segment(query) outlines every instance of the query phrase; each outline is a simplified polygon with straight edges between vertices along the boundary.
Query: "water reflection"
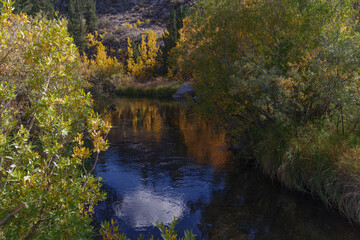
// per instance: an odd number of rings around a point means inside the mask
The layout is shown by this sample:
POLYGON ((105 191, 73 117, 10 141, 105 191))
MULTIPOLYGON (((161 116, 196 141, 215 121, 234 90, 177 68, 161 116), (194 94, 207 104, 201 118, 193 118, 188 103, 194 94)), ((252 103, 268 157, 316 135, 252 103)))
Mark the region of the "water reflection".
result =
POLYGON ((114 212, 116 217, 124 219, 129 221, 136 228, 140 230, 146 227, 152 227, 156 221, 162 222, 165 224, 169 224, 176 218, 180 217, 182 213, 185 209, 185 205, 181 198, 172 197, 168 196, 160 196, 153 192, 147 189, 139 189, 131 193, 125 195, 122 202, 115 202, 113 205, 114 212))
POLYGON ((249 240, 260 239, 291 239, 297 240, 310 239, 319 240, 360 239, 360 232, 352 227, 335 212, 331 212, 325 208, 320 202, 316 202, 308 196, 298 193, 291 192, 283 188, 276 183, 272 183, 264 176, 260 174, 255 168, 249 167, 234 166, 232 163, 228 163, 228 172, 224 189, 213 193, 210 203, 203 208, 201 223, 201 228, 203 239, 245 239, 249 240))
POLYGON ((210 201, 212 192, 217 191, 223 188, 224 180, 223 164, 228 157, 229 153, 225 146, 225 135, 216 131, 209 124, 183 109, 174 102, 166 102, 155 100, 139 100, 117 99, 116 104, 116 111, 112 112, 108 117, 114 127, 109 134, 111 145, 110 149, 102 155, 96 170, 98 175, 104 179, 104 189, 108 194, 108 199, 97 206, 96 211, 96 217, 99 222, 113 218, 118 221, 121 230, 125 232, 131 238, 135 240, 139 233, 144 233, 146 237, 153 234, 159 237, 159 231, 153 226, 156 220, 168 224, 176 217, 181 217, 181 221, 178 226, 178 231, 182 232, 186 229, 192 229, 200 235, 200 230, 197 226, 201 218, 201 209, 203 204, 210 201))
POLYGON ((215 131, 214 127, 174 103, 155 100, 127 99, 117 99, 116 103, 117 109, 108 116, 114 126, 109 135, 111 146, 109 150, 102 155, 96 170, 98 175, 104 179, 103 186, 108 195, 107 200, 96 206, 96 218, 97 222, 113 219, 118 221, 121 231, 127 234, 131 239, 135 239, 142 232, 147 238, 152 234, 160 238, 159 231, 153 226, 156 220, 168 223, 175 217, 182 217, 176 228, 181 238, 184 229, 192 229, 200 239, 328 239, 333 240, 344 239, 348 240, 359 239, 360 233, 336 214, 330 213, 321 205, 301 195, 290 192, 272 183, 253 168, 244 166, 239 159, 233 160, 226 146, 224 133, 215 131))
POLYGON ((163 102, 159 100, 134 100, 122 99, 117 102, 117 111, 111 115, 111 120, 114 126, 109 137, 112 144, 120 144, 126 141, 131 142, 133 147, 146 152, 152 148, 141 145, 144 142, 151 142, 158 145, 167 137, 166 131, 170 132, 178 131, 174 134, 180 134, 177 138, 181 137, 181 139, 177 139, 178 143, 182 142, 177 146, 184 145, 185 149, 181 149, 181 151, 187 151, 186 155, 195 159, 200 164, 206 164, 210 162, 216 165, 220 165, 224 164, 229 155, 229 151, 224 151, 225 137, 225 133, 217 131, 206 122, 191 114, 187 113, 187 110, 173 103, 163 102))

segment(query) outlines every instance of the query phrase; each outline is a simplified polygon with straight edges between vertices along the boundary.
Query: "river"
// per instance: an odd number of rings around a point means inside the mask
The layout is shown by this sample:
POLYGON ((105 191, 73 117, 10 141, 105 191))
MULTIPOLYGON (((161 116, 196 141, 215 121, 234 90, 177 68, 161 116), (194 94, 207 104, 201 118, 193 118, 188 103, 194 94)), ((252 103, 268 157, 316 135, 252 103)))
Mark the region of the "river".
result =
POLYGON ((95 210, 95 221, 99 222, 112 219, 116 220, 121 232, 125 233, 130 239, 136 239, 140 233, 147 237, 154 236, 160 238, 159 230, 153 225, 157 221, 169 224, 174 218, 180 218, 176 228, 181 238, 185 229, 192 229, 198 239, 234 239, 238 240, 273 239, 279 240, 298 239, 350 240, 360 239, 360 231, 356 229, 337 213, 323 207, 321 203, 310 198, 309 196, 287 190, 263 176, 259 170, 244 163, 245 161, 235 157, 228 149, 225 133, 215 129, 213 125, 202 120, 194 114, 180 106, 175 102, 150 99, 126 99, 121 98, 114 100, 117 109, 105 117, 111 122, 113 127, 109 134, 110 148, 102 154, 96 169, 97 176, 103 179, 103 190, 107 192, 107 200, 99 203, 95 210))

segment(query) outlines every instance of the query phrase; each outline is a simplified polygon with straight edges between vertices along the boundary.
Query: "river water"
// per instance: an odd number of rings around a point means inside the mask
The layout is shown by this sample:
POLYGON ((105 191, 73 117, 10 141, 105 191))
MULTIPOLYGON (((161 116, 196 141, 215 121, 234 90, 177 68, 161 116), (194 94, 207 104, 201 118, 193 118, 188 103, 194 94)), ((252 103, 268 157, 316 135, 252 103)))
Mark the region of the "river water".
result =
POLYGON ((157 221, 169 224, 174 218, 180 218, 176 228, 181 238, 185 229, 192 229, 198 239, 277 239, 283 240, 293 239, 360 240, 360 231, 354 228, 335 212, 326 209, 319 203, 302 194, 291 192, 272 182, 252 167, 246 166, 242 160, 234 157, 226 144, 225 134, 174 102, 144 99, 115 99, 116 110, 107 115, 113 127, 109 135, 110 149, 102 154, 95 173, 103 179, 103 188, 107 193, 107 200, 99 203, 95 210, 95 220, 99 222, 112 219, 116 220, 121 232, 125 233, 130 239, 136 239, 140 233, 147 237, 154 235, 155 239, 160 237, 159 230, 153 225, 157 221))

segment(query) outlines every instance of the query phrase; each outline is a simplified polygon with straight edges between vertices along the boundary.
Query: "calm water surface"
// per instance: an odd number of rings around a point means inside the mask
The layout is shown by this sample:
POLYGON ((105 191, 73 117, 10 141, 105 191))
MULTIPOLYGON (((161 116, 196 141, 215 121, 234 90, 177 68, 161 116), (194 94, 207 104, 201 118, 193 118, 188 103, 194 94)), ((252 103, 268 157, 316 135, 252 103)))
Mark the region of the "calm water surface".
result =
POLYGON ((103 179, 103 187, 109 197, 96 207, 95 220, 99 222, 112 219, 117 220, 120 230, 130 238, 135 239, 141 233, 147 237, 151 236, 160 237, 159 232, 154 225, 156 220, 168 224, 175 218, 181 218, 176 228, 181 238, 185 229, 192 229, 199 239, 311 239, 337 240, 346 239, 360 239, 360 231, 355 229, 335 213, 328 211, 320 204, 303 195, 290 192, 271 182, 254 169, 244 166, 241 160, 235 158, 227 149, 224 133, 215 130, 213 126, 173 102, 143 99, 115 99, 116 110, 107 116, 114 126, 109 135, 111 146, 102 156, 96 168, 97 175, 103 179))

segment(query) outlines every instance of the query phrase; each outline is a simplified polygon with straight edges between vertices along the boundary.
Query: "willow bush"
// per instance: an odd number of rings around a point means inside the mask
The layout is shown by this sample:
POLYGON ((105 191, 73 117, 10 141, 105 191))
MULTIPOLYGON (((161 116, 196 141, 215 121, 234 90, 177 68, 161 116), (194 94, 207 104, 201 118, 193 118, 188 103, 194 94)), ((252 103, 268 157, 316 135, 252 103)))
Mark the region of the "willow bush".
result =
POLYGON ((199 102, 198 110, 225 127, 236 143, 245 141, 243 135, 247 136, 245 144, 250 146, 251 151, 264 171, 289 187, 308 192, 322 199, 327 206, 336 206, 345 216, 360 223, 359 196, 360 185, 359 146, 360 93, 359 89, 360 37, 357 17, 358 11, 351 0, 332 0, 328 1, 306 0, 247 0, 243 1, 227 0, 199 0, 196 9, 184 25, 178 44, 172 51, 172 56, 182 71, 193 76, 199 102))
POLYGON ((81 71, 83 67, 79 61, 79 55, 75 46, 66 29, 66 20, 47 20, 40 17, 31 19, 24 14, 17 15, 12 12, 13 1, 1 0, 3 5, 0 18, 0 239, 88 239, 92 230, 91 222, 94 205, 105 196, 100 190, 100 181, 91 174, 94 168, 85 167, 85 163, 93 153, 96 156, 108 146, 104 138, 110 127, 93 112, 91 96, 84 92, 85 83, 82 79, 81 71))
MULTIPOLYGON (((248 126, 253 123, 258 126, 263 122, 288 120, 294 122, 318 119, 332 111, 338 111, 343 104, 339 101, 346 101, 351 105, 351 97, 355 94, 353 85, 358 72, 358 45, 359 37, 352 19, 355 13, 351 7, 351 1, 334 0, 328 1, 273 0, 269 1, 255 0, 239 1, 226 0, 222 1, 198 1, 198 8, 183 31, 183 39, 173 57, 179 59, 178 63, 196 79, 195 83, 204 106, 215 107, 214 101, 218 105, 213 113, 214 117, 230 117, 235 121, 248 126), (224 111, 230 114, 218 114, 218 111, 224 111)), ((222 119, 228 123, 231 119, 222 119)))

